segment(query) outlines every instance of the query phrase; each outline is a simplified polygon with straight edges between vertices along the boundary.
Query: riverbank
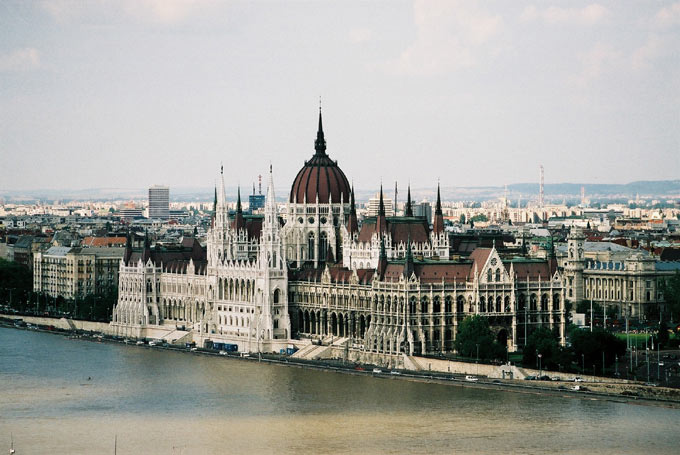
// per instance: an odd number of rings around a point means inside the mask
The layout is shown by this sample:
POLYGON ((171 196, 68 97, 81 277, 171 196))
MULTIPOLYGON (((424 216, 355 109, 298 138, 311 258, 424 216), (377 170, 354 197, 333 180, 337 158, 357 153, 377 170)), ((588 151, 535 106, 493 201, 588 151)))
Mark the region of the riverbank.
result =
POLYGON ((334 373, 374 377, 385 380, 404 380, 470 388, 495 389, 530 394, 548 394, 561 397, 660 406, 680 409, 680 390, 661 387, 654 387, 628 381, 624 383, 600 382, 591 381, 577 383, 566 381, 530 381, 514 379, 497 379, 474 375, 474 380, 458 373, 445 373, 433 371, 416 371, 405 369, 385 369, 374 365, 349 363, 334 359, 316 360, 295 359, 288 356, 271 354, 244 354, 219 352, 205 349, 188 349, 170 345, 160 346, 138 345, 133 341, 118 339, 94 332, 77 334, 51 326, 16 327, 9 319, 0 320, 0 326, 22 330, 33 330, 93 342, 104 343, 127 344, 132 348, 166 350, 195 355, 218 357, 247 362, 260 362, 289 367, 319 370, 334 373))

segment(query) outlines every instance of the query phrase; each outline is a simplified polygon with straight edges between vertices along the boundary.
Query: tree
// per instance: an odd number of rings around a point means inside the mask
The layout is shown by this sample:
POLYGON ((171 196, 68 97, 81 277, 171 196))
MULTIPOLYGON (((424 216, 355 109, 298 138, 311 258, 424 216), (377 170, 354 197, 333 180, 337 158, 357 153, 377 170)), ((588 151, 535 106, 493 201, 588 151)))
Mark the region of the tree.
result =
POLYGON ((664 300, 670 313, 670 321, 677 320, 680 315, 680 271, 677 271, 670 279, 660 282, 660 289, 663 294, 664 300))
POLYGON ((478 353, 480 359, 501 359, 505 357, 506 348, 497 342, 494 335, 489 326, 487 319, 479 315, 473 315, 465 318, 458 327, 457 333, 454 345, 458 353, 463 356, 471 358, 476 358, 478 353))
POLYGON ((484 214, 478 214, 472 217, 471 216, 471 221, 476 222, 486 222, 488 221, 488 217, 484 214))
POLYGON ((670 338, 668 331, 668 327, 665 321, 662 321, 659 326, 658 335, 657 333, 656 339, 660 346, 667 346, 670 338))
POLYGON ((465 224, 466 222, 466 218, 465 214, 461 214, 460 218, 460 222, 461 224, 465 224))
POLYGON ((580 329, 574 327, 570 333, 570 339, 576 362, 578 363, 585 364, 586 368, 595 365, 602 368, 603 354, 604 352, 604 358, 605 366, 609 366, 614 363, 616 357, 622 357, 626 351, 626 344, 625 340, 620 339, 608 331, 600 328, 597 328, 592 331, 580 329))
POLYGON ((534 367, 537 363, 537 355, 541 354, 541 366, 546 369, 557 370, 562 367, 566 367, 571 364, 571 353, 568 349, 562 348, 559 344, 559 334, 551 330, 547 327, 540 327, 531 333, 523 350, 523 358, 522 362, 525 367, 534 367))

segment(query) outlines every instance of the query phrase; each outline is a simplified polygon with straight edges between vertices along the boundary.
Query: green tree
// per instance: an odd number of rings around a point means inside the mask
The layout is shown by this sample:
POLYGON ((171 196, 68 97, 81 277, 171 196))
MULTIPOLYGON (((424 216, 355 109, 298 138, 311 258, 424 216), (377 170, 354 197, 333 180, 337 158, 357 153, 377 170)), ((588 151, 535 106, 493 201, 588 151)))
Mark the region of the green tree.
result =
POLYGON ((580 365, 585 364, 586 370, 594 365, 602 369, 603 354, 604 358, 605 366, 609 366, 614 363, 616 357, 622 357, 626 351, 626 344, 625 340, 620 339, 608 331, 600 328, 597 328, 592 331, 581 329, 574 327, 570 333, 570 339, 575 358, 573 359, 580 365))
POLYGON ((660 289, 663 294, 664 300, 670 313, 670 317, 671 321, 677 321, 680 316, 680 271, 677 271, 670 279, 660 282, 660 289))
POLYGON ((524 366, 532 368, 538 364, 537 355, 541 354, 541 364, 542 368, 552 370, 557 370, 570 365, 572 356, 570 351, 560 346, 559 341, 559 334, 551 330, 547 327, 541 327, 531 333, 523 350, 523 358, 522 362, 524 366))
POLYGON ((476 358, 479 352, 479 359, 501 359, 505 357, 506 348, 497 342, 486 318, 478 315, 474 315, 465 318, 458 327, 455 342, 455 348, 460 355, 471 358, 476 358))
POLYGON ((27 298, 33 287, 33 279, 31 271, 23 265, 16 263, 0 259, 0 303, 9 305, 11 303, 12 307, 21 311, 25 309, 27 298))
POLYGON ((486 222, 488 221, 488 217, 484 214, 478 214, 472 217, 471 216, 471 221, 476 222, 486 222))
POLYGON ((663 347, 667 346, 669 341, 670 335, 669 337, 668 327, 665 321, 662 321, 659 326, 659 329, 656 338, 657 342, 663 347))

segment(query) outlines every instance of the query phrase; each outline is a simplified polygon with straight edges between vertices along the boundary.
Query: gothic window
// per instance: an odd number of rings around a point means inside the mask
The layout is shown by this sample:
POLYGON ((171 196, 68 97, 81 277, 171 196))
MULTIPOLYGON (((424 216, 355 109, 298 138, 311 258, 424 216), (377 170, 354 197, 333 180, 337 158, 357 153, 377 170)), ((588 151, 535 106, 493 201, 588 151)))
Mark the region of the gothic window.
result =
POLYGON ((321 261, 325 261, 326 259, 326 255, 328 247, 327 233, 323 231, 320 235, 319 257, 320 262, 321 261))
POLYGON ((315 246, 315 242, 314 233, 310 232, 308 236, 308 259, 310 260, 314 260, 315 255, 314 254, 315 246))
POLYGON ((273 297, 274 304, 280 303, 279 302, 280 298, 280 291, 279 289, 275 289, 273 297))
POLYGON ((495 274, 495 280, 496 282, 500 282, 501 281, 501 277, 500 268, 497 268, 495 274))
POLYGON ((487 280, 488 282, 492 282, 492 271, 490 268, 487 272, 487 280))

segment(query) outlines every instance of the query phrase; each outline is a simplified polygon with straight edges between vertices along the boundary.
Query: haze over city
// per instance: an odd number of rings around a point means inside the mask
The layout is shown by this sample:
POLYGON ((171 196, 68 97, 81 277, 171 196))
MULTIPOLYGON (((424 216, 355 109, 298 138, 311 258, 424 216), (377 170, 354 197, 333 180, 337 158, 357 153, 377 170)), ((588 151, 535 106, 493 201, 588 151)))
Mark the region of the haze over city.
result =
POLYGON ((538 165, 546 167, 546 182, 625 183, 629 181, 675 179, 680 173, 679 143, 680 57, 680 3, 668 2, 373 2, 297 2, 287 3, 143 1, 97 1, 3 2, 0 6, 0 152, 4 165, 0 169, 0 190, 75 189, 98 187, 143 188, 154 183, 201 187, 213 186, 222 162, 228 187, 240 183, 247 188, 272 163, 281 184, 291 181, 301 162, 313 152, 318 103, 322 99, 328 153, 349 173, 358 188, 377 188, 380 180, 433 188, 440 177, 443 186, 476 186, 538 181, 538 165))

